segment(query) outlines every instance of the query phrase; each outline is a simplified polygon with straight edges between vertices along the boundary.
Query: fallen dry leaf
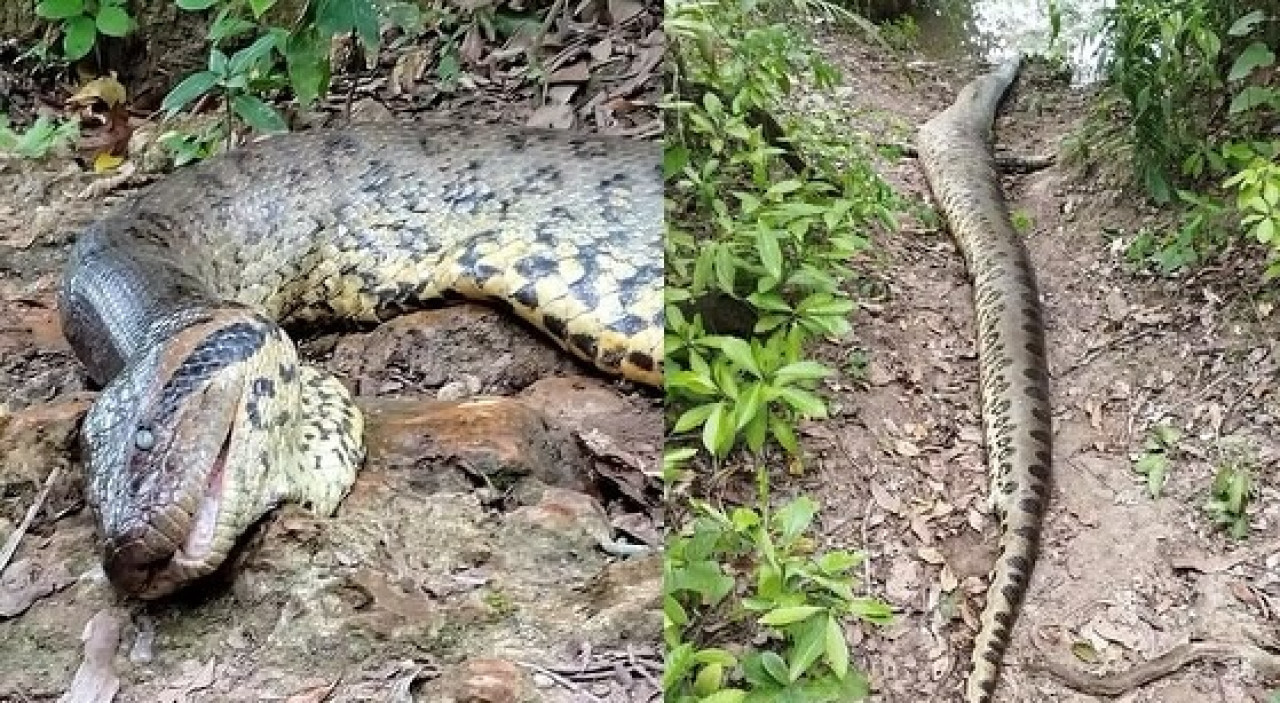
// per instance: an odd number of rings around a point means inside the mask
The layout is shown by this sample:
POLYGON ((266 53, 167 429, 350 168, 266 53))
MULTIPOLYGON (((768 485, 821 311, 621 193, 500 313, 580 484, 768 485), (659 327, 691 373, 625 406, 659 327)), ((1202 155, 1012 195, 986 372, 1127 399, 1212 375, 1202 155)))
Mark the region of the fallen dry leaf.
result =
POLYGON ((120 643, 121 631, 126 618, 124 612, 114 609, 104 609, 97 612, 85 626, 82 638, 84 645, 84 656, 68 691, 59 699, 59 703, 109 703, 119 690, 120 679, 114 669, 114 657, 120 643))
POLYGON ((73 583, 75 579, 67 570, 64 564, 56 562, 50 566, 43 565, 38 567, 32 559, 21 559, 8 567, 0 580, 0 618, 10 618, 21 614, 37 601, 73 583))
POLYGON ((565 130, 572 128, 575 120, 575 113, 572 107, 565 105, 544 105, 533 112, 526 122, 527 126, 535 128, 545 128, 565 130))
POLYGON ((69 105, 77 107, 83 107, 91 105, 99 100, 109 108, 124 104, 127 99, 127 90, 115 77, 114 73, 109 76, 100 77, 90 81, 84 85, 74 94, 66 99, 69 105))
POLYGON ((329 698, 338 685, 341 680, 334 680, 331 684, 316 686, 294 694, 290 696, 286 699, 285 703, 321 703, 329 698))

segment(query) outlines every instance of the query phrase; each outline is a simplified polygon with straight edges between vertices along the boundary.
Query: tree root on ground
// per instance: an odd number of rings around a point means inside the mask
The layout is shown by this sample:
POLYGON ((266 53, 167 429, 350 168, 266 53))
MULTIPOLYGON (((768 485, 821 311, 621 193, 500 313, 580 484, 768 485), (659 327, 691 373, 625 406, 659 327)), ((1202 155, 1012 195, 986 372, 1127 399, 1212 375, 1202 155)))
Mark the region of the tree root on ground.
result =
POLYGON ((1141 687, 1201 661, 1220 661, 1240 658, 1249 662, 1260 674, 1269 679, 1280 679, 1280 656, 1251 643, 1236 641, 1197 641, 1181 645, 1156 658, 1136 665, 1129 670, 1103 675, 1093 674, 1056 660, 1046 659, 1032 663, 1032 667, 1048 674, 1073 690, 1096 696, 1115 697, 1141 687))

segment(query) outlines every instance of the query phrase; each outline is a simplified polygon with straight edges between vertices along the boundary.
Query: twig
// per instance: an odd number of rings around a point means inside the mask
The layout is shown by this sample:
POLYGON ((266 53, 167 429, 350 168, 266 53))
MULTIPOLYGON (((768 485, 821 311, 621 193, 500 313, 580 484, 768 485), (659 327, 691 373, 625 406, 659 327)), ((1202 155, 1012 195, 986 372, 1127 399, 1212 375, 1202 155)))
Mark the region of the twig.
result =
POLYGON ((522 661, 517 661, 516 663, 537 673, 540 673, 546 676, 556 683, 565 688, 598 703, 605 703, 604 699, 600 698, 568 678, 550 669, 534 663, 522 661))
POLYGON ((5 570, 16 551, 23 536, 29 529, 48 497, 55 483, 60 475, 62 466, 58 464, 51 469, 42 488, 27 511, 22 521, 14 531, 9 536, 0 552, 0 575, 5 570))

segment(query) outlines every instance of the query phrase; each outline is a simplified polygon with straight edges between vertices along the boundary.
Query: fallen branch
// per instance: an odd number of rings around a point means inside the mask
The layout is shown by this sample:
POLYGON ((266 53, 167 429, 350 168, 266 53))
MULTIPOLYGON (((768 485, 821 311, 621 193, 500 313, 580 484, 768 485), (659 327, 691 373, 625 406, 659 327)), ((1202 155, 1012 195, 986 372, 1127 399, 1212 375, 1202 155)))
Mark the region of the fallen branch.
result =
POLYGON ((1103 675, 1092 674, 1056 660, 1045 660, 1033 663, 1032 667, 1043 671, 1073 690, 1096 696, 1115 697, 1136 689, 1204 660, 1214 661, 1244 659, 1250 662, 1260 673, 1269 678, 1280 676, 1280 657, 1258 646, 1246 642, 1200 641, 1181 645, 1154 659, 1138 664, 1126 671, 1103 675))

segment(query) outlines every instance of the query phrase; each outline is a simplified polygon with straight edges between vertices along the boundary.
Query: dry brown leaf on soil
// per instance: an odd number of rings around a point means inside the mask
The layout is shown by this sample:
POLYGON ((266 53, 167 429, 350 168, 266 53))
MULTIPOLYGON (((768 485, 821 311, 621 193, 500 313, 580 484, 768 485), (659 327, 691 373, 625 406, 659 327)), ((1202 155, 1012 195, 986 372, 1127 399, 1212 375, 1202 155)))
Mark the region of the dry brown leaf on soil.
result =
POLYGON ((527 126, 535 128, 544 128, 565 130, 570 129, 574 126, 575 116, 573 108, 566 105, 544 105, 533 112, 526 121, 527 126))
POLYGON ((118 609, 104 609, 97 612, 86 624, 81 638, 84 643, 84 656, 68 691, 59 699, 59 703, 109 703, 119 690, 120 680, 114 668, 115 653, 120 644, 121 632, 127 616, 118 609))
POLYGON ((38 565, 31 559, 22 559, 12 564, 0 578, 0 619, 18 616, 24 612, 37 601, 50 595, 74 583, 75 579, 69 572, 64 564, 57 562, 50 565, 38 565))
POLYGON ((640 14, 643 10, 643 5, 635 0, 608 0, 608 6, 609 16, 612 21, 612 24, 617 25, 623 24, 640 14))
POLYGON ((315 686, 291 695, 285 701, 285 703, 322 703, 330 697, 340 682, 340 679, 335 679, 334 681, 326 685, 315 686))

